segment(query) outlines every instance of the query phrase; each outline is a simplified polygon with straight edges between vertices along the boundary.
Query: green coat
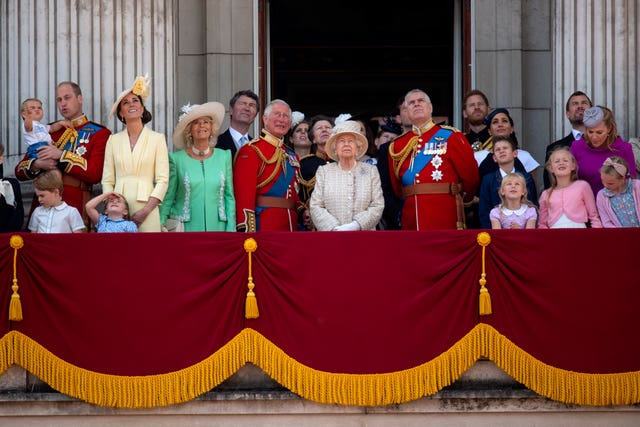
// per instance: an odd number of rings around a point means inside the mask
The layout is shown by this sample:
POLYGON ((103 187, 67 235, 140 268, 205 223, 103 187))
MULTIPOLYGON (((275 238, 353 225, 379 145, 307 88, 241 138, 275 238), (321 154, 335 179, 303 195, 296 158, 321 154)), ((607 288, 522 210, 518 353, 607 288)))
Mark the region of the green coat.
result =
POLYGON ((161 222, 164 223, 167 218, 174 218, 183 222, 185 231, 235 231, 236 218, 232 171, 232 159, 229 151, 220 149, 214 149, 213 155, 202 162, 188 156, 184 150, 169 154, 170 171, 169 186, 160 209, 161 222))

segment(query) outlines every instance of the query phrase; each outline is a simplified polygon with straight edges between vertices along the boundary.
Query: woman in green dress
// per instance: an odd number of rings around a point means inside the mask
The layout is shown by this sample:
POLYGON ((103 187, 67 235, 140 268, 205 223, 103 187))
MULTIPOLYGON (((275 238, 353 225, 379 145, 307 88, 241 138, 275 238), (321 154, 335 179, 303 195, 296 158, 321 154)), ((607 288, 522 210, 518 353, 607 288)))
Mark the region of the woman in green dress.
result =
POLYGON ((218 102, 210 102, 200 105, 187 105, 182 108, 183 113, 173 133, 174 149, 180 150, 169 154, 170 171, 169 186, 160 210, 162 224, 168 229, 175 228, 186 231, 235 231, 236 218, 232 171, 232 160, 230 151, 215 148, 225 110, 224 106, 218 102))

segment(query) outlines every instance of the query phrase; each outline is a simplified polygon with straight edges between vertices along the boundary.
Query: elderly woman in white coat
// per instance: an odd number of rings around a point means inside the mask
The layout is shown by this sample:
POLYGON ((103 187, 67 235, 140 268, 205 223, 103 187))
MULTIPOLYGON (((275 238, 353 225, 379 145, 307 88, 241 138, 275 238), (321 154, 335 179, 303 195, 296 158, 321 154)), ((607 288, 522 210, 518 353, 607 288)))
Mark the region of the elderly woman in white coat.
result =
POLYGON ((319 167, 316 174, 316 182, 310 203, 311 219, 316 229, 320 231, 342 231, 375 230, 383 212, 384 202, 379 174, 376 167, 359 161, 367 150, 368 146, 366 137, 359 132, 360 126, 356 121, 346 121, 335 126, 326 145, 326 150, 329 157, 336 161, 319 167))

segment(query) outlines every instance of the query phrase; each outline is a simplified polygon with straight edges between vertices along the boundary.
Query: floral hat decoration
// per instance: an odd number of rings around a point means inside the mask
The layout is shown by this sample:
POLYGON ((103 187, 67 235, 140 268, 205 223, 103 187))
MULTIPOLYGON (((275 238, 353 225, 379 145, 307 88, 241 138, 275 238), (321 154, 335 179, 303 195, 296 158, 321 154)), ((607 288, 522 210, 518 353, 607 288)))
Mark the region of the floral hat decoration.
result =
POLYGON ((130 88, 125 90, 120 93, 112 107, 108 117, 111 117, 117 114, 119 105, 122 100, 127 94, 132 93, 138 96, 142 99, 143 104, 145 103, 150 93, 151 88, 149 74, 143 75, 138 75, 130 88))
POLYGON ((295 127, 305 119, 305 117, 304 113, 297 111, 293 111, 291 114, 291 129, 295 128, 295 127))
POLYGON ((213 120, 211 136, 215 144, 225 114, 225 108, 223 104, 219 102, 208 102, 200 105, 189 103, 180 108, 182 113, 179 117, 178 122, 173 134, 173 144, 175 149, 183 149, 187 143, 187 136, 185 133, 187 126, 196 119, 200 117, 209 117, 213 120))

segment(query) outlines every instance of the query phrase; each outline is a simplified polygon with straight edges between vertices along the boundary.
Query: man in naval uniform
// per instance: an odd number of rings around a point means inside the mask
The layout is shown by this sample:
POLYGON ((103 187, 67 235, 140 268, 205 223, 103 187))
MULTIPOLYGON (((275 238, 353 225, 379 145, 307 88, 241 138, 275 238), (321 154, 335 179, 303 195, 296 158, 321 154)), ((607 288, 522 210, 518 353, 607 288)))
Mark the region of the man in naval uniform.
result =
MULTIPOLYGON (((22 181, 31 180, 44 171, 59 168, 63 175, 63 197, 66 203, 79 210, 86 224, 88 220, 85 209, 85 203, 91 199, 92 186, 101 181, 103 168, 106 143, 112 131, 97 123, 89 121, 83 111, 83 99, 80 87, 74 82, 66 81, 58 84, 56 91, 56 103, 61 116, 73 123, 73 129, 64 129, 50 134, 55 144, 38 148, 38 159, 29 159, 27 155, 15 166, 15 176, 22 181)), ((37 207, 38 201, 35 197, 32 204, 31 212, 37 207)))
POLYGON ((298 212, 302 207, 298 194, 298 185, 299 163, 295 152, 284 144, 284 137, 291 126, 291 109, 286 102, 276 99, 266 106, 263 117, 264 126, 258 138, 242 146, 237 152, 233 168, 234 190, 236 201, 236 218, 238 231, 250 232, 268 230, 277 230, 296 231, 298 222, 298 212))
POLYGON ((402 199, 401 228, 405 230, 450 229, 465 229, 465 220, 463 200, 471 200, 477 191, 479 183, 478 166, 471 146, 462 133, 451 127, 435 125, 432 119, 433 107, 427 93, 418 89, 413 89, 406 94, 404 103, 412 124, 412 130, 395 139, 389 148, 389 164, 392 185, 396 195, 402 199))

